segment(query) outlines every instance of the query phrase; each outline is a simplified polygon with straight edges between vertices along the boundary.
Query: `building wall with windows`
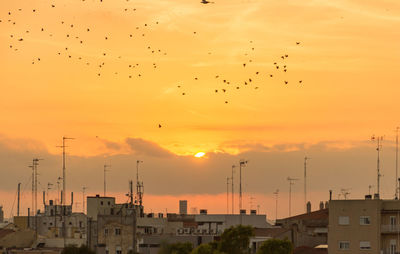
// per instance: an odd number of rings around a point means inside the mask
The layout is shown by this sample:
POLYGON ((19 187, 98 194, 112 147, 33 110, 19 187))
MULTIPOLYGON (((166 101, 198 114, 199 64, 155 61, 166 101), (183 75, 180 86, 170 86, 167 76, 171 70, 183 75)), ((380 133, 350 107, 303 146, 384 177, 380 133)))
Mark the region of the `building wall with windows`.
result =
MULTIPOLYGON (((366 200, 331 200, 329 204, 329 215, 328 238, 328 254, 347 253, 382 253, 387 254, 380 251, 383 250, 384 238, 381 234, 382 216, 382 205, 385 201, 377 199, 370 199, 366 200)), ((398 200, 397 202, 400 208, 400 203, 398 200)))

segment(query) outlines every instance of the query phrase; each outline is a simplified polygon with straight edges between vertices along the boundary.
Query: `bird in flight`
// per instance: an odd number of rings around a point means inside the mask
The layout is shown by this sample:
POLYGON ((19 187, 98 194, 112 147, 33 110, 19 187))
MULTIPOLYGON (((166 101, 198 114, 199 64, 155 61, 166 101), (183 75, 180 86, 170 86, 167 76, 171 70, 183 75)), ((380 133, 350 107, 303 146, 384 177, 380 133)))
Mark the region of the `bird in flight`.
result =
POLYGON ((158 124, 158 128, 161 128, 162 127, 161 124, 158 124))
POLYGON ((215 2, 211 2, 207 0, 203 0, 199 3, 206 4, 213 3, 215 2))

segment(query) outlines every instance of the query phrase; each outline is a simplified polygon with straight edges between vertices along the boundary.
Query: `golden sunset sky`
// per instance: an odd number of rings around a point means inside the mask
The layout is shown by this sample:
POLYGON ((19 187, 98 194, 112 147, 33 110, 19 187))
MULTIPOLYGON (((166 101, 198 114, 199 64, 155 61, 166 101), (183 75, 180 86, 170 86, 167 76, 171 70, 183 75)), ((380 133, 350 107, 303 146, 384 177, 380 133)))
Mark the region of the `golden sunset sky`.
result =
MULTIPOLYGON (((310 193, 314 193, 313 204, 326 199, 329 188, 353 188, 354 197, 363 197, 369 184, 375 184, 375 152, 369 140, 372 134, 385 136, 386 148, 385 174, 383 188, 391 199, 394 187, 393 150, 394 130, 399 124, 400 60, 400 2, 396 0, 371 1, 365 0, 281 0, 217 0, 211 4, 203 5, 197 0, 102 0, 52 0, 4 0, 0 6, 0 118, 0 137, 2 156, 7 163, 0 171, 0 190, 6 198, 1 202, 9 213, 18 180, 27 182, 29 175, 28 165, 34 156, 54 158, 42 161, 43 170, 52 173, 42 175, 43 183, 54 182, 61 170, 59 146, 63 135, 76 138, 68 150, 71 160, 70 190, 78 192, 83 185, 90 185, 91 194, 102 192, 102 164, 107 159, 121 167, 110 172, 109 189, 117 195, 126 190, 124 172, 131 172, 136 159, 144 159, 144 181, 148 183, 147 193, 154 198, 148 209, 159 210, 169 207, 175 211, 178 203, 157 205, 164 195, 177 199, 181 197, 192 198, 200 205, 207 206, 207 199, 217 212, 225 212, 224 182, 230 174, 230 166, 243 158, 251 158, 246 188, 256 196, 264 212, 272 213, 274 204, 272 192, 277 188, 287 192, 286 176, 302 177, 302 157, 311 156, 310 169, 320 173, 310 174, 310 193), (361 183, 342 183, 340 178, 327 180, 327 168, 345 173, 362 172, 361 183), (180 190, 167 185, 182 176, 182 182, 198 181, 208 188, 183 185, 180 190), (96 172, 95 167, 99 170, 98 182, 82 182, 78 173, 96 172), (205 158, 197 159, 192 156, 200 151, 207 153, 205 158)), ((299 181, 296 192, 299 196, 296 212, 302 212, 302 183, 299 181)), ((286 201, 283 195, 281 212, 284 217, 286 201)))

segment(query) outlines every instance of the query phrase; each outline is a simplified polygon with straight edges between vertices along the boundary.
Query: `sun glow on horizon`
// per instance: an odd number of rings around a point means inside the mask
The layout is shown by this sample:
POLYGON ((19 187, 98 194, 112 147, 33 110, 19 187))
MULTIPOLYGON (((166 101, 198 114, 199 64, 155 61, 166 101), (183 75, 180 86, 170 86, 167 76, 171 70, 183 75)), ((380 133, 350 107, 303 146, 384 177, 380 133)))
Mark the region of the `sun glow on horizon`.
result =
POLYGON ((203 152, 199 152, 194 155, 196 158, 200 158, 204 156, 206 154, 203 152))

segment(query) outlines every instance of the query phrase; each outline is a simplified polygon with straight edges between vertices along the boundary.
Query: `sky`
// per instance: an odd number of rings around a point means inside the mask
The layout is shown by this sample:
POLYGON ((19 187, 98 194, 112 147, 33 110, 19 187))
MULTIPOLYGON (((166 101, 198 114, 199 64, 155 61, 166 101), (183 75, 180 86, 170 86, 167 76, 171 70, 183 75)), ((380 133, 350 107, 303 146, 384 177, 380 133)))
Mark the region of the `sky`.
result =
MULTIPOLYGON (((310 157, 308 164, 308 198, 316 210, 319 202, 328 200, 330 188, 337 199, 342 189, 349 189, 351 198, 362 198, 373 184, 372 191, 376 190, 376 144, 370 140, 372 135, 383 136, 381 193, 384 198, 393 198, 395 187, 395 130, 398 125, 400 50, 400 3, 395 0, 374 1, 350 0, 273 1, 269 0, 218 0, 209 4, 185 0, 102 0, 69 1, 65 0, 6 0, 0 5, 0 89, 0 157, 2 164, 0 171, 0 201, 8 216, 15 212, 15 194, 18 181, 23 185, 23 213, 30 207, 30 164, 33 157, 43 158, 39 166, 40 190, 47 189, 47 183, 54 184, 48 196, 53 200, 57 195, 56 181, 61 174, 61 149, 62 136, 74 137, 67 144, 67 190, 75 192, 76 210, 82 209, 81 190, 86 185, 88 195, 103 194, 103 164, 112 164, 107 176, 108 195, 116 195, 119 202, 125 202, 129 179, 135 178, 136 160, 143 160, 140 174, 145 186, 145 211, 162 212, 178 212, 178 199, 187 199, 190 208, 206 208, 213 213, 226 212, 226 178, 231 176, 231 167, 242 159, 250 160, 243 172, 244 209, 257 209, 275 219, 275 191, 279 188, 278 217, 288 216, 288 177, 298 178, 293 188, 293 214, 304 212, 303 181, 303 162, 305 156, 310 157), (207 153, 202 159, 193 157, 198 152, 207 153)), ((237 196, 239 173, 237 169, 234 176, 235 192, 237 196)), ((235 208, 237 213, 238 199, 236 195, 235 208)))

